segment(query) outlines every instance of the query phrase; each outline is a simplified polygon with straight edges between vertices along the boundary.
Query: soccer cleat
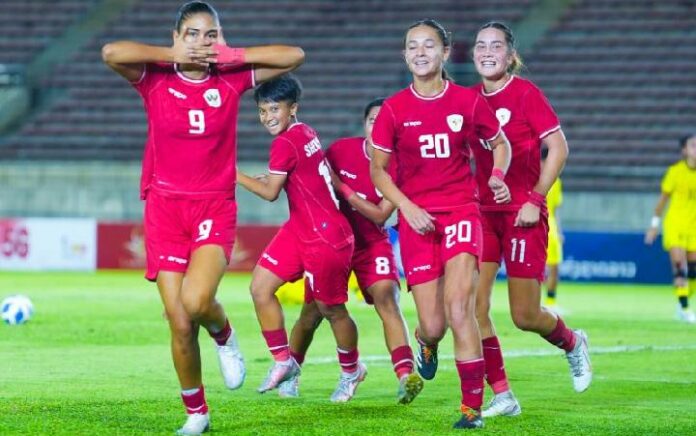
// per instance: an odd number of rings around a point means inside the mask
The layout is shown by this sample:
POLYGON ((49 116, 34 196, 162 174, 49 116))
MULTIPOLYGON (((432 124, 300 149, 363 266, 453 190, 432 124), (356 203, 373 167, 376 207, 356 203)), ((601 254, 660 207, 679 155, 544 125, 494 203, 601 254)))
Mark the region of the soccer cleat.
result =
POLYGON ((210 421, 208 413, 203 414, 197 413, 189 414, 187 420, 183 426, 177 430, 176 435, 183 435, 187 436, 198 435, 209 431, 210 427, 210 421))
POLYGON ((283 382, 278 385, 278 393, 281 398, 299 398, 299 374, 292 378, 283 382))
POLYGON ((438 365, 437 347, 434 347, 423 344, 419 341, 416 341, 418 348, 415 358, 417 369, 422 378, 428 380, 432 380, 435 376, 438 365))
POLYGON ((342 372, 337 387, 329 399, 335 403, 341 403, 349 401, 354 395, 358 385, 360 383, 364 380, 367 374, 367 369, 365 365, 361 363, 358 363, 358 367, 355 372, 351 373, 342 372))
POLYGON ((470 429, 483 428, 484 426, 483 420, 480 412, 474 409, 468 407, 462 404, 461 409, 462 415, 460 419, 453 425, 453 428, 458 429, 470 429))
POLYGON ((481 414, 483 418, 488 418, 498 416, 517 416, 521 414, 521 407, 519 403, 512 392, 509 389, 508 391, 495 395, 491 400, 486 409, 483 410, 481 414))
POLYGON ((566 357, 568 361, 575 391, 580 392, 586 391, 592 380, 592 370, 588 348, 588 341, 586 333, 581 330, 573 330, 576 340, 575 347, 570 352, 566 352, 566 357))
POLYGON ((692 324, 696 323, 696 314, 689 308, 683 309, 678 303, 676 313, 676 319, 683 322, 687 323, 692 324))
POLYGON ((424 382, 418 374, 412 373, 401 377, 397 394, 398 404, 409 404, 416 398, 423 388, 424 382))
POLYGON ((244 383, 246 371, 243 357, 240 350, 236 339, 236 335, 232 334, 227 341, 225 345, 220 346, 216 345, 220 370, 225 384, 227 388, 232 390, 240 388, 244 383))
POLYGON ((286 361, 280 362, 274 362, 274 365, 269 370, 265 379, 257 390, 260 394, 276 388, 282 383, 300 375, 301 370, 295 359, 292 357, 286 361))

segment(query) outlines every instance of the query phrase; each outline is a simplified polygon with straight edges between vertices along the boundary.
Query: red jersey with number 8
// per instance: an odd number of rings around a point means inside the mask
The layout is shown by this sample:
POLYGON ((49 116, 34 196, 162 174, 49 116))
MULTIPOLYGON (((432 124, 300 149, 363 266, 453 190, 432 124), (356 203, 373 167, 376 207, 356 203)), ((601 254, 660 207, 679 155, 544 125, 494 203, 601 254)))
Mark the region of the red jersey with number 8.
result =
MULTIPOLYGON (((477 189, 470 166, 469 140, 474 136, 489 142, 500 133, 499 123, 483 96, 473 90, 446 81, 444 90, 436 96, 426 97, 419 95, 412 85, 388 98, 383 105, 373 127, 372 137, 375 148, 393 154, 397 162, 397 175, 395 183, 408 198, 422 208, 432 211, 450 210, 478 200, 477 189)), ((475 143, 470 146, 481 146, 475 143)))
POLYGON ((302 123, 295 123, 273 140, 270 151, 269 170, 270 174, 286 174, 287 178, 284 188, 288 198, 290 216, 288 222, 289 226, 303 243, 322 241, 337 249, 352 244, 354 239, 349 223, 339 210, 339 204, 331 183, 331 171, 316 133, 312 128, 302 123))
POLYGON ((148 119, 148 137, 145 149, 141 182, 141 198, 150 189, 164 196, 176 198, 201 199, 234 199, 236 179, 236 145, 238 108, 241 94, 254 86, 254 73, 251 65, 233 69, 216 68, 211 70, 203 79, 195 80, 185 77, 174 64, 147 64, 141 78, 132 84, 143 99, 148 119))

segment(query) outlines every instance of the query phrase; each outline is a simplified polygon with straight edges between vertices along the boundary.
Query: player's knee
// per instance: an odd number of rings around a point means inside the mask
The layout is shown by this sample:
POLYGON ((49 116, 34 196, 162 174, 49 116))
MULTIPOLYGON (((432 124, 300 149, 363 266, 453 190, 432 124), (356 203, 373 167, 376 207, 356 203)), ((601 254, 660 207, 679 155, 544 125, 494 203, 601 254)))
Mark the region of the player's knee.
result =
POLYGON ((395 291, 389 288, 382 288, 377 290, 373 290, 370 295, 371 295, 375 308, 382 314, 399 314, 398 297, 398 291, 394 292, 395 291))
POLYGON ((194 327, 191 321, 191 319, 186 316, 174 316, 168 314, 168 319, 171 333, 173 339, 180 343, 186 343, 190 342, 194 335, 194 327))
POLYGON ((514 325, 519 329, 525 331, 535 331, 539 317, 539 312, 538 308, 532 309, 525 308, 523 309, 513 310, 511 314, 514 325))
POLYGON ((271 298, 272 299, 275 293, 274 290, 270 289, 266 286, 264 286, 259 282, 253 279, 249 288, 252 299, 256 304, 268 302, 271 298))
POLYGON ((213 302, 208 295, 200 294, 190 293, 182 293, 182 303, 190 319, 194 321, 198 320, 209 312, 212 306, 213 302))
POLYGON ((330 305, 322 304, 318 304, 319 310, 323 318, 327 319, 330 323, 339 322, 344 319, 349 318, 348 312, 344 304, 330 305))
POLYGON ((318 312, 314 312, 309 314, 307 313, 302 313, 300 317, 297 322, 300 328, 305 331, 314 331, 319 326, 323 319, 322 314, 318 312))
POLYGON ((433 321, 425 322, 420 322, 418 328, 418 335, 420 339, 424 342, 428 344, 438 343, 444 337, 446 329, 446 324, 443 319, 440 323, 438 319, 433 321))

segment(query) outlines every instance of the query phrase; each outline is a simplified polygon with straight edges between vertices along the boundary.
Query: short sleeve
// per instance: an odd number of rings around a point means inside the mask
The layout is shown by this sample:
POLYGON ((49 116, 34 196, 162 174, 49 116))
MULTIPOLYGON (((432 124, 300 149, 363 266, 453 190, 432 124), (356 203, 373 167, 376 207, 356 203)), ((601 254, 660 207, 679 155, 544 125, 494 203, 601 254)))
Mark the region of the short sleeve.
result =
POLYGON ((291 143, 286 138, 275 138, 271 145, 269 163, 269 172, 272 174, 286 175, 293 171, 297 164, 297 156, 291 143))
POLYGON ((390 153, 394 150, 395 144, 395 116, 391 105, 387 102, 385 102, 380 110, 373 126, 372 137, 373 147, 379 150, 390 153))
POLYGON ((560 122, 552 107, 547 99, 537 87, 532 86, 523 99, 524 114, 533 132, 541 139, 543 139, 550 134, 560 129, 560 122))
POLYGON ((150 90, 154 88, 155 85, 163 75, 164 71, 165 65, 147 63, 144 67, 141 77, 136 82, 130 82, 131 84, 141 96, 146 97, 150 90))
POLYGON ((477 95, 473 107, 473 123, 475 132, 478 137, 479 138, 485 141, 489 141, 497 137, 501 130, 500 125, 493 111, 485 99, 477 95))
POLYGON ((675 186, 675 174, 674 167, 670 167, 663 178, 661 184, 661 191, 666 194, 672 194, 674 190, 675 186))
POLYGON ((226 82, 241 96, 245 91, 254 87, 255 86, 254 69, 253 65, 249 64, 242 65, 244 66, 226 67, 224 65, 217 67, 221 78, 226 82))

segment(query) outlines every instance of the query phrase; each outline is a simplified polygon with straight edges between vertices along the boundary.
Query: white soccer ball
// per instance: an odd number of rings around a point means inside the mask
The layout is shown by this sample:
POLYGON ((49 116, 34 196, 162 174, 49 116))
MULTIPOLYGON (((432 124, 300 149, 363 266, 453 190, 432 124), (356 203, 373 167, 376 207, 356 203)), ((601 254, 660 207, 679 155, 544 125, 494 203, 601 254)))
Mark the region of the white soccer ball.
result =
POLYGON ((6 324, 15 325, 26 323, 30 319, 33 314, 34 309, 31 301, 28 297, 21 295, 13 295, 4 299, 0 305, 2 319, 6 324))

